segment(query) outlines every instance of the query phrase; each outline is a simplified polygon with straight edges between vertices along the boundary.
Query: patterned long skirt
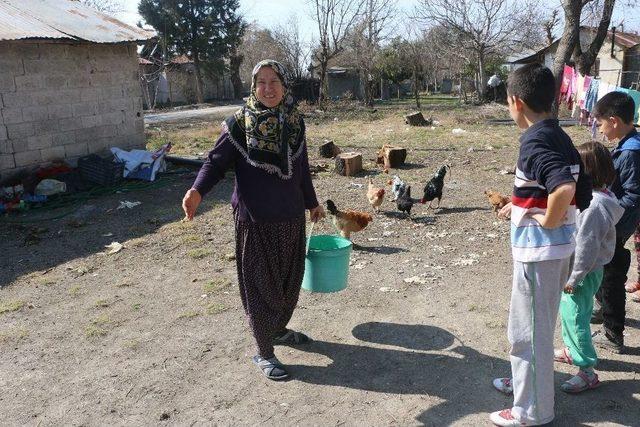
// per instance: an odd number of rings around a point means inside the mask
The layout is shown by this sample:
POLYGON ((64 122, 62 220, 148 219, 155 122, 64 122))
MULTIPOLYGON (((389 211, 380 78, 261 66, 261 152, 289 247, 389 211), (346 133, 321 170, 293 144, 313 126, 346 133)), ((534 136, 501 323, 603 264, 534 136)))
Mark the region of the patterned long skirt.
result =
POLYGON ((258 354, 265 358, 274 357, 273 338, 285 332, 298 300, 304 272, 305 252, 305 217, 290 222, 270 223, 257 223, 246 221, 241 221, 235 218, 236 259, 239 285, 243 306, 256 341, 258 354))

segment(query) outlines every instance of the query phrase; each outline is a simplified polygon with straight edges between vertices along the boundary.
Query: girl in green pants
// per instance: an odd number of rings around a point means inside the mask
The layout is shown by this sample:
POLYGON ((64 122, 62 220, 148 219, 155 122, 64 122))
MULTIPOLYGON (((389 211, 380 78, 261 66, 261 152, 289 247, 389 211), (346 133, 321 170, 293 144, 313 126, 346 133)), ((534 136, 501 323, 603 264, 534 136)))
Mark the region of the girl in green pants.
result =
POLYGON ((566 347, 555 351, 555 361, 576 365, 579 369, 576 375, 561 385, 561 390, 570 393, 576 393, 596 387, 600 384, 597 375, 593 369, 597 362, 597 357, 592 341, 590 323, 594 296, 600 286, 603 275, 603 266, 612 259, 616 243, 615 225, 624 212, 614 194, 605 189, 616 177, 610 153, 601 143, 590 142, 577 147, 586 171, 593 178, 593 196, 590 206, 578 214, 576 221, 577 228, 574 266, 561 298, 560 307, 563 340, 566 347))

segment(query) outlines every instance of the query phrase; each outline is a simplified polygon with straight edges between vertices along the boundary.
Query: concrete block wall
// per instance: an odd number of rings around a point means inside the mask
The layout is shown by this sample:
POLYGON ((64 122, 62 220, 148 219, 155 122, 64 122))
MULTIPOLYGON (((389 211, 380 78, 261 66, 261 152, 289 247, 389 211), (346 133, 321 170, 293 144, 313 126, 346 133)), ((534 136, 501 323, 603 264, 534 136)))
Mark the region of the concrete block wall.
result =
POLYGON ((111 45, 107 44, 40 41, 0 41, 0 181, 20 170, 58 159, 64 159, 73 165, 78 157, 91 153, 100 152, 114 146, 127 149, 144 147, 144 130, 136 45, 132 43, 111 45))

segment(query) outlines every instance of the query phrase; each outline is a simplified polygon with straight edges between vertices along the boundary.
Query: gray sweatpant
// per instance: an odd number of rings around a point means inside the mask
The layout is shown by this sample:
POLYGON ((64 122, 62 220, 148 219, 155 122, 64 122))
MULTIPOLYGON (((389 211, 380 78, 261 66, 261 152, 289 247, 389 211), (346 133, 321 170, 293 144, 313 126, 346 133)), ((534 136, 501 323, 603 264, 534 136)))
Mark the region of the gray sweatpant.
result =
POLYGON ((546 424, 554 419, 554 332, 562 290, 569 277, 572 266, 572 257, 567 259, 525 263, 514 261, 513 283, 509 317, 508 338, 511 345, 510 359, 512 368, 514 399, 512 414, 518 420, 529 425, 546 424))

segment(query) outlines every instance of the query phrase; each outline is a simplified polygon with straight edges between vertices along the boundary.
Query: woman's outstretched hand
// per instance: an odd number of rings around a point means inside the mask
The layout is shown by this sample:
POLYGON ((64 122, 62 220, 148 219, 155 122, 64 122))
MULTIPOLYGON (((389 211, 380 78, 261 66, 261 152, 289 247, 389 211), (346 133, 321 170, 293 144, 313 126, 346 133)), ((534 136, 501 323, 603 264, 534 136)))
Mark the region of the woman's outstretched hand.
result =
POLYGON ((318 222, 318 221, 326 216, 325 212, 322 206, 318 204, 318 206, 309 210, 310 214, 310 218, 312 222, 318 222))
POLYGON ((185 219, 189 220, 193 219, 198 206, 201 203, 202 197, 196 189, 192 188, 186 192, 182 202, 182 207, 185 213, 185 219))

